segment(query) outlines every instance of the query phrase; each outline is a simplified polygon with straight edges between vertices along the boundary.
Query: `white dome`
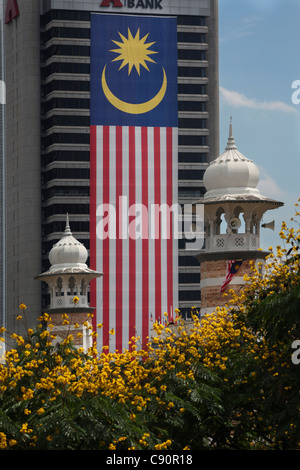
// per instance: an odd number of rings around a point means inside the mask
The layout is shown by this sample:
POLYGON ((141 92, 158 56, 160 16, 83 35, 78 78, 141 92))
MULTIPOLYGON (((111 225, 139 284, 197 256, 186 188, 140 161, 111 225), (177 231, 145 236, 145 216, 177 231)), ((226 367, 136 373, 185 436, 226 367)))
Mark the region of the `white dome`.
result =
POLYGON ((229 139, 224 153, 212 162, 205 171, 203 180, 207 191, 204 198, 213 197, 217 197, 229 195, 252 195, 259 196, 261 192, 256 188, 259 181, 259 172, 257 166, 250 160, 241 154, 238 150, 235 143, 232 132, 232 123, 230 123, 229 139))
POLYGON ((70 229, 67 215, 67 221, 65 230, 63 236, 59 242, 54 245, 49 254, 49 260, 52 266, 51 265, 50 271, 59 267, 65 268, 66 267, 78 267, 83 265, 86 266, 85 264, 88 257, 88 252, 84 245, 74 238, 70 229))

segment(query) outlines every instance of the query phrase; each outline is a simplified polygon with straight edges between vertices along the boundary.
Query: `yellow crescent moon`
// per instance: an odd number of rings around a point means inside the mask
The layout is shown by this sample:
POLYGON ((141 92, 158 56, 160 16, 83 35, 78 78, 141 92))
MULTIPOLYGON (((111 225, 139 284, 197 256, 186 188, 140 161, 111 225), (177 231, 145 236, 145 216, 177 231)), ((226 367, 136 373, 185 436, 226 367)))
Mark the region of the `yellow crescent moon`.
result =
POLYGON ((160 104, 165 95, 167 87, 167 80, 166 73, 163 67, 163 81, 162 86, 159 92, 150 100, 146 102, 134 104, 123 101, 116 97, 110 90, 107 84, 105 74, 106 65, 105 64, 102 74, 102 85, 103 91, 106 97, 111 104, 118 109, 123 112, 133 114, 140 114, 148 112, 152 110, 160 104))

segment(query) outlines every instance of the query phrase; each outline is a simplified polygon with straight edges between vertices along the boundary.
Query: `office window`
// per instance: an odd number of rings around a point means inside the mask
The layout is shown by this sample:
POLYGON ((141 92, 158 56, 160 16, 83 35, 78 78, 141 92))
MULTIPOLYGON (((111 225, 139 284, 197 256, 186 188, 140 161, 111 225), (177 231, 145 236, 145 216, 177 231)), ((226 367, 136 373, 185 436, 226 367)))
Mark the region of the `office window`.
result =
POLYGON ((178 32, 177 35, 177 40, 178 42, 193 43, 205 43, 206 41, 206 36, 204 33, 184 32, 178 32))
POLYGON ((182 66, 178 67, 178 76, 181 77, 196 77, 205 78, 207 73, 207 68, 205 67, 180 67, 182 66))
POLYGON ((79 98, 73 97, 75 98, 58 98, 56 97, 42 103, 42 114, 44 114, 56 108, 77 109, 85 109, 89 110, 90 108, 90 101, 89 99, 79 98))
POLYGON ((207 144, 207 136, 193 135, 179 135, 178 141, 179 143, 179 145, 186 146, 206 146, 207 144))
POLYGON ((41 52, 42 60, 46 60, 54 56, 84 56, 89 57, 90 53, 90 47, 88 46, 74 45, 62 45, 54 44, 56 45, 52 45, 41 52))
POLYGON ((201 94, 203 95, 207 93, 205 84, 191 84, 187 83, 181 84, 179 82, 178 87, 178 93, 183 94, 201 94))
POLYGON ((206 162, 207 158, 207 154, 205 153, 196 153, 180 152, 178 155, 178 162, 185 163, 201 163, 206 162))
POLYGON ((90 124, 90 117, 88 116, 72 115, 54 115, 42 121, 42 129, 44 130, 49 129, 54 126, 89 126, 90 124))
POLYGON ((180 60, 201 61, 206 60, 206 51, 202 50, 192 49, 178 49, 178 59, 180 60))
POLYGON ((57 63, 52 63, 50 64, 46 67, 42 69, 42 78, 46 78, 50 75, 55 73, 74 74, 84 74, 88 75, 90 72, 90 64, 76 63, 69 63, 55 62, 57 63))
POLYGON ((205 17, 203 16, 188 16, 182 15, 177 18, 177 24, 180 25, 203 26, 205 26, 205 17))
POLYGON ((42 138, 42 144, 45 148, 55 144, 57 143, 76 144, 84 144, 89 145, 90 143, 90 137, 89 133, 60 133, 56 132, 56 133, 50 135, 42 138))
POLYGON ((183 101, 179 100, 178 103, 178 109, 179 111, 194 112, 205 112, 206 110, 206 102, 204 101, 183 101))
POLYGON ((192 129, 202 129, 207 128, 207 122, 205 119, 189 118, 180 118, 178 122, 179 122, 179 128, 192 129))
POLYGON ((179 300, 182 301, 200 301, 201 298, 200 293, 200 289, 198 290, 179 290, 179 300))
POLYGON ((193 283, 195 284, 200 283, 200 272, 195 273, 191 273, 190 272, 186 273, 179 273, 179 282, 182 283, 193 283))
POLYGON ((200 198, 204 195, 206 191, 204 187, 179 187, 178 190, 178 194, 179 198, 185 197, 190 198, 200 198))
POLYGON ((178 178, 181 180, 203 180, 204 170, 198 170, 192 169, 194 170, 179 170, 178 173, 178 178))

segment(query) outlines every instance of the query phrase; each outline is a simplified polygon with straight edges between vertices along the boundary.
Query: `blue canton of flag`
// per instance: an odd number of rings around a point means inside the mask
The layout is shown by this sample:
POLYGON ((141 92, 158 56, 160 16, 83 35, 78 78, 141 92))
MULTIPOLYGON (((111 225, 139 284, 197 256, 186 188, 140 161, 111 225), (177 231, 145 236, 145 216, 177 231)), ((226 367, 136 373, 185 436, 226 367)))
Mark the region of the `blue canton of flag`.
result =
POLYGON ((176 18, 147 17, 97 14, 91 16, 91 55, 94 59, 91 63, 91 89, 94 93, 91 103, 91 125, 97 125, 161 126, 177 127, 178 118, 177 107, 177 43, 176 18))

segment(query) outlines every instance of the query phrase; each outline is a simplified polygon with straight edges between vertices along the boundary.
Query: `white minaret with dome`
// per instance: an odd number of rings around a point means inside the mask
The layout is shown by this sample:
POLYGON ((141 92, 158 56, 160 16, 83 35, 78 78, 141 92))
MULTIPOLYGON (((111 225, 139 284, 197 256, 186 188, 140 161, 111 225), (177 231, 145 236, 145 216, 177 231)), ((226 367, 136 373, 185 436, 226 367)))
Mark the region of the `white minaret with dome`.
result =
POLYGON ((69 218, 67 214, 65 230, 61 239, 52 248, 49 254, 49 259, 51 266, 48 271, 35 278, 47 283, 49 288, 50 296, 50 303, 48 311, 52 313, 72 313, 74 309, 84 311, 93 311, 94 309, 89 306, 88 299, 88 288, 91 280, 102 275, 102 274, 92 270, 86 264, 88 253, 84 245, 77 240, 72 234, 69 223, 69 218), (79 297, 78 305, 74 303, 74 297, 79 297))
POLYGON ((259 180, 259 170, 253 161, 245 157, 237 148, 233 135, 232 121, 230 121, 228 142, 224 152, 220 156, 210 163, 205 172, 203 181, 207 191, 202 200, 197 203, 204 203, 205 245, 205 250, 197 255, 201 268, 201 314, 210 313, 217 306, 224 304, 223 296, 220 292, 220 287, 225 278, 228 260, 242 260, 241 268, 229 285, 230 288, 244 284, 243 275, 250 270, 249 264, 250 260, 264 260, 268 252, 263 252, 260 248, 260 226, 263 215, 269 210, 276 209, 284 204, 263 196, 257 187, 259 180))
POLYGON ((49 260, 51 264, 50 272, 56 272, 60 270, 79 270, 87 268, 86 262, 88 257, 88 252, 84 245, 74 238, 70 229, 69 222, 69 218, 67 214, 67 218, 65 230, 63 236, 59 242, 54 245, 49 254, 49 260))
POLYGON ((57 334, 57 338, 56 342, 60 342, 68 335, 72 333, 76 347, 82 347, 87 351, 92 345, 92 334, 91 336, 92 325, 90 317, 95 308, 89 305, 88 297, 89 291, 89 284, 92 279, 102 276, 102 273, 91 270, 86 263, 88 256, 88 252, 84 245, 77 240, 72 234, 69 223, 69 218, 67 214, 65 230, 61 239, 52 248, 49 254, 49 260, 51 265, 48 271, 43 273, 35 278, 48 284, 50 296, 50 303, 47 309, 47 313, 51 316, 51 322, 53 325, 53 332, 57 334), (68 321, 66 325, 65 313, 68 317, 68 321), (74 325, 79 325, 76 329, 74 325))
POLYGON ((221 196, 229 198, 230 196, 243 195, 252 195, 257 197, 261 197, 260 193, 257 187, 259 180, 259 172, 257 167, 254 163, 239 152, 234 140, 231 120, 230 125, 229 136, 225 152, 211 163, 204 174, 204 183, 207 190, 205 197, 207 199, 221 196))

